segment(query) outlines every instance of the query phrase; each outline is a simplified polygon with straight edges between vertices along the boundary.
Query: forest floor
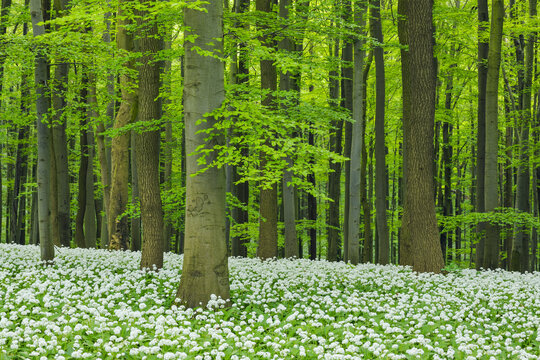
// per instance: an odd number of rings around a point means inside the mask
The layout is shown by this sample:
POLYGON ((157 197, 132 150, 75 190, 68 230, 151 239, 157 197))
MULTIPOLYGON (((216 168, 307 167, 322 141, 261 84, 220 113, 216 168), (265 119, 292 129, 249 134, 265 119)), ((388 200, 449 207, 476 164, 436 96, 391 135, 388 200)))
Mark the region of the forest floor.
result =
POLYGON ((257 259, 230 258, 231 297, 232 307, 228 309, 185 309, 174 304, 174 296, 180 280, 182 256, 166 253, 164 268, 158 272, 139 271, 140 253, 82 249, 58 249, 55 264, 46 268, 39 262, 39 247, 0 244, 0 359, 197 359, 476 359, 540 359, 540 273, 519 274, 502 271, 477 272, 473 270, 462 270, 445 275, 415 274, 409 268, 366 264, 357 266, 321 261, 297 260, 261 261, 257 259))

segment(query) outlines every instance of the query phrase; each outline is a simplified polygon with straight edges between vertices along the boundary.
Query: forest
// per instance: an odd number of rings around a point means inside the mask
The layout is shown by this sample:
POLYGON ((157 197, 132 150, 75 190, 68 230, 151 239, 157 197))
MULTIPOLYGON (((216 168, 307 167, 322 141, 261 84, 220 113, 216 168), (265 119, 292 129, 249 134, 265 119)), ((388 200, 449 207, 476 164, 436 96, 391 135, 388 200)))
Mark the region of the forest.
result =
POLYGON ((106 0, 2 0, 0 12, 0 359, 50 358, 271 359, 293 358, 356 359, 537 358, 540 353, 540 249, 540 99, 537 0, 106 0))

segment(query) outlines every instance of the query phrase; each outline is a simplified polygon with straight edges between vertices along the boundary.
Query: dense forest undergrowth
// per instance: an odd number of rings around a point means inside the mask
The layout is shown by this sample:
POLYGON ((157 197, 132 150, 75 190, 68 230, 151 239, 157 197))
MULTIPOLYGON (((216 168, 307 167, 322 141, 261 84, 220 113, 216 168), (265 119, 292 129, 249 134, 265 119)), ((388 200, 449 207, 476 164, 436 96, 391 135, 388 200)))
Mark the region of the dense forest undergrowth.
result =
POLYGON ((491 271, 461 270, 442 275, 414 273, 408 267, 366 264, 354 266, 341 262, 311 261, 303 259, 269 261, 236 257, 230 259, 230 307, 223 307, 225 302, 214 296, 206 307, 189 309, 175 302, 175 292, 180 280, 183 256, 166 252, 163 268, 157 272, 139 269, 141 252, 59 248, 54 265, 42 268, 39 246, 0 245, 0 359, 201 359, 538 359, 540 352, 540 273, 522 274, 499 270, 491 271))

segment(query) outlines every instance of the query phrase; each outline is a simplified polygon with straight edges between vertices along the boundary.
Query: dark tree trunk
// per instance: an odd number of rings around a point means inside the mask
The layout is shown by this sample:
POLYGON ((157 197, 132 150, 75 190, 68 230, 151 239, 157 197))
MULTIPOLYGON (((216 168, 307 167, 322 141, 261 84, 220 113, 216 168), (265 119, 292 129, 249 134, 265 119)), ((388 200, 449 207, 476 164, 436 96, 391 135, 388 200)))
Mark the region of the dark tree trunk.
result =
MULTIPOLYGON (((263 186, 260 191, 260 213, 259 236, 259 245, 257 251, 257 256, 263 259, 277 257, 277 184, 275 183, 268 186, 263 186)), ((262 105, 269 108, 275 107, 273 93, 277 87, 277 77, 276 70, 272 60, 261 60, 260 64, 261 70, 261 89, 270 91, 262 100, 262 105)), ((256 0, 256 11, 267 12, 272 12, 272 0, 256 0)), ((261 168, 265 168, 267 163, 266 156, 263 152, 261 155, 261 168)), ((268 38, 264 38, 263 42, 266 47, 273 47, 273 42, 268 38)), ((260 27, 264 29, 265 25, 260 27)))
MULTIPOLYGON (((141 205, 141 219, 143 230, 143 241, 140 268, 159 269, 163 266, 164 241, 163 234, 163 214, 160 190, 160 177, 159 160, 161 135, 159 129, 153 130, 145 129, 137 134, 135 146, 137 169, 137 176, 139 184, 139 194, 141 205)), ((161 64, 156 59, 158 52, 164 48, 164 43, 159 33, 155 19, 145 10, 140 12, 139 26, 143 26, 143 21, 153 20, 151 24, 143 27, 144 35, 139 41, 140 50, 143 54, 140 60, 139 73, 139 107, 138 122, 147 123, 161 119, 161 109, 159 100, 161 64)), ((149 2, 144 4, 149 7, 149 2)), ((151 126, 145 126, 151 129, 151 126)))
MULTIPOLYGON (((488 67, 486 85, 486 133, 485 150, 484 193, 484 204, 486 212, 493 212, 499 204, 498 197, 498 137, 499 133, 498 128, 498 93, 499 73, 501 57, 502 34, 504 15, 504 0, 494 0, 492 7, 492 17, 488 58, 488 67)), ((497 267, 499 263, 499 248, 500 232, 498 226, 489 222, 486 226, 486 236, 484 246, 484 255, 482 266, 486 269, 492 269, 497 267)))
POLYGON ((403 87, 404 91, 410 91, 409 95, 404 95, 404 101, 410 101, 409 105, 404 103, 403 127, 404 137, 404 203, 402 227, 403 242, 412 245, 407 251, 412 251, 412 254, 402 253, 402 257, 411 263, 400 261, 406 265, 412 265, 413 270, 420 272, 440 272, 444 264, 441 251, 435 211, 434 194, 432 175, 434 151, 433 147, 435 104, 435 86, 436 76, 433 49, 432 0, 401 0, 400 4, 405 6, 405 12, 400 11, 407 19, 406 27, 408 44, 408 57, 402 60, 402 70, 409 85, 403 87))
MULTIPOLYGON (((478 85, 477 130, 476 183, 476 212, 485 212, 484 192, 485 184, 484 178, 485 174, 485 152, 486 130, 486 94, 487 72, 487 64, 489 44, 486 40, 486 34, 489 27, 489 13, 487 0, 478 0, 478 19, 479 23, 478 32, 478 85)), ((477 232, 479 239, 476 249, 476 268, 478 269, 482 266, 484 255, 485 229, 486 231, 485 223, 480 223, 477 228, 477 232)))

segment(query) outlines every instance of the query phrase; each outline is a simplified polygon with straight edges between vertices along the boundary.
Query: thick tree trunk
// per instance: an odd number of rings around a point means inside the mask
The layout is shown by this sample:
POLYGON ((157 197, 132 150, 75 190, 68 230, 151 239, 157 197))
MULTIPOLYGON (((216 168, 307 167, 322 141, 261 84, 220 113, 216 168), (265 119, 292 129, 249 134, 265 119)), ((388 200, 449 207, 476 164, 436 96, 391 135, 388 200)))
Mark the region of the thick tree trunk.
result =
MULTIPOLYGON (((489 24, 488 0, 478 0, 478 19, 479 23, 478 30, 478 79, 477 136, 476 187, 476 212, 485 212, 484 192, 485 186, 485 160, 486 122, 486 95, 487 73, 487 64, 489 44, 485 39, 487 39, 486 35, 489 24)), ((476 268, 478 269, 482 266, 484 257, 484 250, 486 223, 479 223, 477 229, 477 233, 479 236, 479 241, 476 247, 476 268)))
MULTIPOLYGON (((228 263, 225 233, 225 170, 214 167, 194 176, 202 168, 198 163, 199 154, 187 156, 185 241, 183 269, 181 281, 177 294, 183 304, 189 307, 205 306, 211 298, 212 294, 229 302, 229 286, 228 263)), ((211 142, 206 141, 207 135, 203 132, 215 125, 216 119, 208 116, 204 122, 200 121, 205 115, 220 107, 224 98, 224 68, 222 62, 216 57, 198 55, 196 48, 220 54, 223 48, 223 42, 214 40, 223 38, 222 20, 223 4, 220 0, 202 6, 206 12, 189 9, 184 10, 185 25, 190 29, 186 35, 198 34, 193 43, 187 41, 185 52, 184 105, 186 130, 186 154, 192 154, 200 146, 210 147, 223 145, 224 141, 223 137, 214 137, 211 142)), ((214 161, 214 154, 206 154, 209 162, 214 161)))
MULTIPOLYGON (((498 205, 498 93, 499 73, 501 56, 502 33, 504 14, 504 0, 494 0, 492 7, 492 17, 488 58, 488 66, 486 86, 486 121, 485 164, 484 177, 485 181, 484 188, 484 204, 486 212, 493 212, 498 205)), ((498 227, 494 224, 488 223, 486 226, 486 236, 484 246, 484 255, 482 266, 487 269, 492 269, 498 267, 499 257, 499 244, 500 236, 498 227)))
POLYGON ((401 254, 405 259, 413 262, 403 264, 412 265, 414 271, 423 272, 440 272, 444 264, 441 251, 435 211, 434 194, 432 175, 434 150, 433 146, 435 105, 435 64, 433 56, 433 33, 432 0, 402 0, 406 7, 407 26, 409 49, 408 59, 402 62, 402 71, 407 74, 409 85, 403 89, 411 92, 403 98, 412 102, 403 106, 406 111, 403 121, 404 145, 404 201, 402 228, 403 243, 412 244, 412 254, 401 254))
MULTIPOLYGON (((109 249, 116 250, 124 250, 128 248, 129 235, 128 220, 124 214, 127 208, 128 196, 129 162, 129 151, 130 133, 122 128, 134 121, 137 113, 137 94, 132 88, 135 82, 128 72, 126 72, 120 75, 120 85, 122 96, 122 101, 114 123, 114 129, 120 131, 111 141, 111 186, 109 198, 108 230, 109 236, 109 249)), ((119 3, 117 33, 116 39, 118 48, 124 51, 129 52, 133 51, 133 41, 132 36, 127 29, 130 23, 126 7, 130 0, 123 0, 119 3)), ((133 69, 134 65, 132 60, 126 62, 127 69, 133 69)))
MULTIPOLYGON (((35 51, 35 70, 36 100, 38 147, 38 157, 37 174, 38 196, 39 237, 42 261, 53 261, 54 257, 54 247, 52 241, 50 229, 50 176, 51 150, 50 146, 51 132, 46 122, 45 115, 48 111, 50 106, 48 98, 46 94, 48 89, 47 62, 46 54, 44 50, 41 46, 36 46, 35 51)), ((30 0, 30 10, 34 37, 44 36, 45 30, 43 23, 43 10, 40 0, 30 0)))
MULTIPOLYGON (((143 241, 140 268, 155 268, 160 269, 163 265, 164 240, 163 233, 163 214, 160 190, 160 147, 161 135, 159 129, 151 130, 146 129, 136 135, 136 152, 137 176, 139 183, 139 194, 141 205, 141 219, 143 230, 143 241)), ((139 41, 140 50, 143 54, 140 60, 139 73, 139 108, 138 121, 142 123, 150 123, 161 118, 161 107, 159 101, 161 64, 156 59, 159 51, 164 48, 164 43, 158 31, 157 23, 146 11, 142 11, 139 26, 143 27, 144 35, 139 41), (146 22, 151 19, 151 25, 144 27, 142 18, 146 22)), ((151 124, 144 127, 151 129, 151 124)), ((144 6, 151 5, 145 1, 144 6)))

